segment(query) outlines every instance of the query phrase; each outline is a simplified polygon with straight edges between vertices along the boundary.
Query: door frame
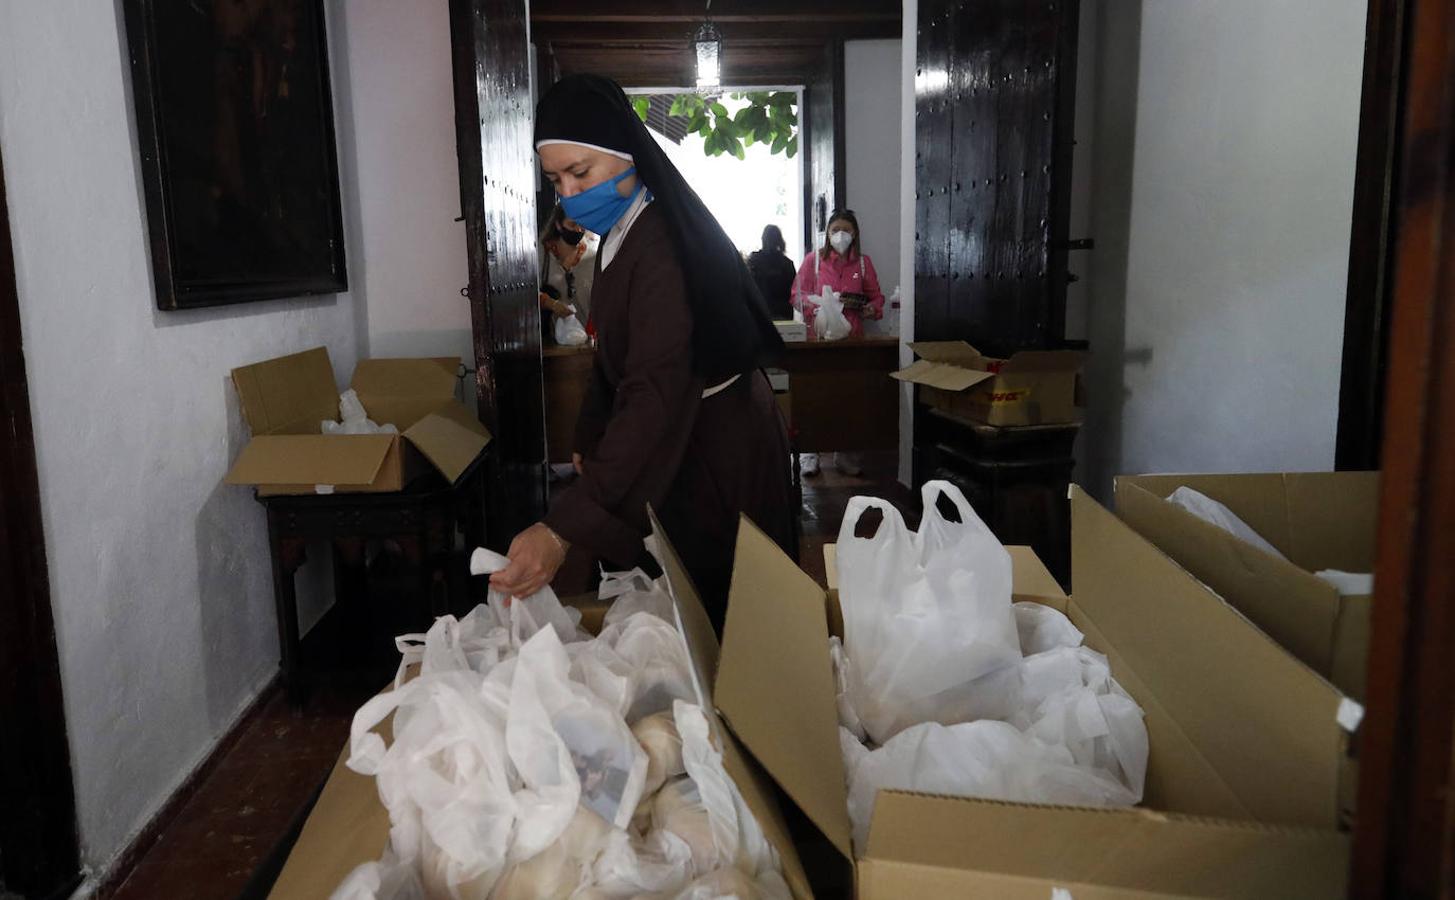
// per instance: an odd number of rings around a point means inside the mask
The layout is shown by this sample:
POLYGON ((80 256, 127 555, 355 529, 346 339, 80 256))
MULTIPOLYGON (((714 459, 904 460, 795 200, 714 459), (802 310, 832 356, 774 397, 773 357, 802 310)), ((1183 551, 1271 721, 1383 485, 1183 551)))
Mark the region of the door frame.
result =
POLYGON ((1359 898, 1455 896, 1455 653, 1455 427, 1455 0, 1406 0, 1399 36, 1401 98, 1393 126, 1399 133, 1399 159, 1385 235, 1391 254, 1387 382, 1383 397, 1383 464, 1365 718, 1359 748, 1360 776, 1350 896, 1359 898))
POLYGON ((0 796, 5 815, 0 816, 0 887, 28 898, 63 897, 80 881, 80 858, 69 746, 65 722, 59 661, 48 579, 37 468, 20 326, 18 289, 9 222, 3 163, 0 157, 0 796))

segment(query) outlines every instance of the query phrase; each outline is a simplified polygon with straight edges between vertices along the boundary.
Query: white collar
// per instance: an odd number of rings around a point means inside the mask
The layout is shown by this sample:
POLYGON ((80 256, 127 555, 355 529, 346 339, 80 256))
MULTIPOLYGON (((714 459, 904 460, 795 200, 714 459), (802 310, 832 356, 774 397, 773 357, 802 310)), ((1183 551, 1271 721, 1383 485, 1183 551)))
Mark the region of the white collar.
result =
POLYGON ((650 193, 640 186, 637 196, 622 216, 601 240, 597 254, 601 261, 601 267, 603 271, 609 266, 633 224, 651 201, 650 193))

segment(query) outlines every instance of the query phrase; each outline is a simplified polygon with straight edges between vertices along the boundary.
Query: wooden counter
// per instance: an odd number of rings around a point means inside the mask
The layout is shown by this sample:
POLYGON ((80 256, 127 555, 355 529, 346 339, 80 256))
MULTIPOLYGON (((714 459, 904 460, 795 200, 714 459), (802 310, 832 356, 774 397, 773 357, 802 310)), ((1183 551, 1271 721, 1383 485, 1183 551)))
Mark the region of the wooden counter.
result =
POLYGON ((895 450, 899 446, 899 383, 888 376, 899 369, 899 339, 890 337, 788 343, 778 367, 789 372, 791 416, 794 450, 805 453, 841 450, 895 450))
MULTIPOLYGON (((892 450, 898 447, 899 383, 887 376, 899 368, 899 342, 897 338, 868 338, 826 342, 814 341, 788 343, 778 367, 790 373, 789 406, 794 449, 799 452, 827 452, 837 450, 892 450)), ((588 347, 575 348, 553 346, 542 349, 546 411, 548 457, 552 463, 568 463, 576 419, 585 393, 594 351, 588 347)))

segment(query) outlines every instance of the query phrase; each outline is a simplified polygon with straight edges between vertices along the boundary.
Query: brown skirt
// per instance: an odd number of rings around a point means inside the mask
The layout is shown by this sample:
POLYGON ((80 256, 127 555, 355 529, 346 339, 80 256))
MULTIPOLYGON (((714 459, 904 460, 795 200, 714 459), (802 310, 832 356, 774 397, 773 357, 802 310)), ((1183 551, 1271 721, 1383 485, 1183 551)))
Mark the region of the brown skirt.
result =
POLYGON ((762 371, 746 373, 731 387, 701 402, 687 450, 660 512, 663 527, 682 560, 719 634, 725 617, 740 513, 745 515, 797 562, 796 519, 788 435, 771 388, 762 371))

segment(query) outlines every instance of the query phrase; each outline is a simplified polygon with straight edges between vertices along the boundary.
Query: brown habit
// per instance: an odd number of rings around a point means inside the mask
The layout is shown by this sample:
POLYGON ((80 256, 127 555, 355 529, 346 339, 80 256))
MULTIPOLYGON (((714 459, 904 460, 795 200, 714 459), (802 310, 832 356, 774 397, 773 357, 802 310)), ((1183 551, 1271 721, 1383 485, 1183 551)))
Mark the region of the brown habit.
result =
POLYGON ((692 318, 683 274, 664 215, 649 204, 628 231, 609 267, 594 274, 592 306, 598 342, 591 379, 576 430, 574 449, 585 457, 585 473, 554 502, 544 521, 566 540, 621 568, 644 562, 643 538, 649 532, 646 505, 654 508, 720 630, 725 609, 739 514, 745 514, 795 557, 788 440, 770 387, 760 371, 747 372, 732 386, 703 400, 704 379, 692 372, 692 318))

